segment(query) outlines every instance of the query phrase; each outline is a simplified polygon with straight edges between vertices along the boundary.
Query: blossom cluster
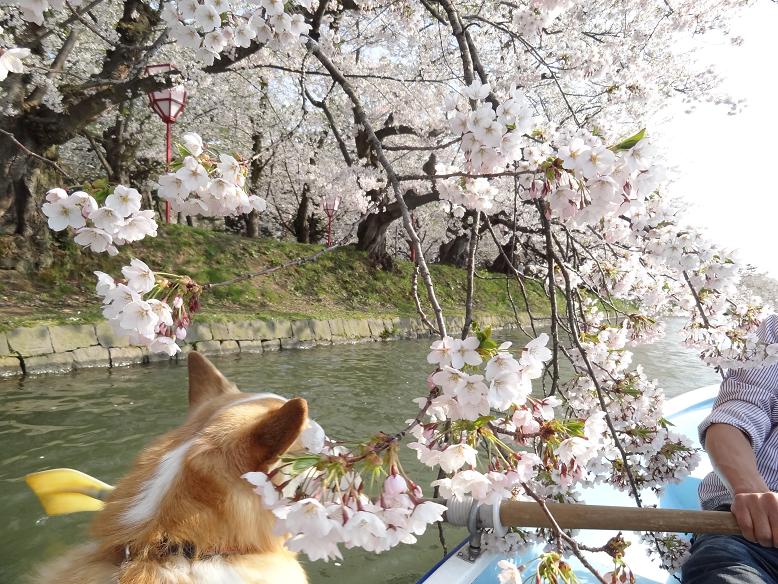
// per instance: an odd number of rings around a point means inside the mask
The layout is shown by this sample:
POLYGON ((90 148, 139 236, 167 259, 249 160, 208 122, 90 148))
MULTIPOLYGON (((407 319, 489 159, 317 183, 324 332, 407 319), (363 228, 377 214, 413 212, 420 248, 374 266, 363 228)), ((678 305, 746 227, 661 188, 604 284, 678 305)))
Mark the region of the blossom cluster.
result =
MULTIPOLYGON (((20 10, 21 17, 26 21, 35 23, 39 26, 43 25, 44 19, 44 14, 50 9, 59 11, 64 9, 66 4, 65 0, 21 0, 16 3, 20 10)), ((69 0, 68 4, 74 8, 81 6, 84 0, 69 0)))
POLYGON ((463 498, 468 495, 483 503, 498 503, 504 499, 522 495, 526 483, 537 484, 541 475, 553 474, 562 488, 572 485, 591 459, 602 450, 602 413, 589 413, 583 423, 571 425, 556 418, 554 408, 563 402, 552 396, 539 399, 531 396, 531 381, 542 376, 544 363, 553 356, 546 346, 550 338, 544 333, 527 343, 517 359, 510 351, 511 343, 495 344, 488 331, 460 340, 446 337, 433 343, 427 361, 438 366, 427 382, 434 389, 430 397, 417 400, 425 407, 428 420, 411 430, 417 441, 407 445, 416 451, 419 461, 428 466, 439 466, 448 476, 433 482, 443 497, 463 498), (481 470, 477 469, 484 450, 486 454, 481 470), (443 423, 450 420, 453 425, 445 432, 443 423), (484 376, 476 372, 484 366, 484 376))
MULTIPOLYGON (((306 23, 303 14, 285 12, 285 3, 280 0, 261 0, 258 7, 251 5, 242 8, 228 0, 206 0, 202 4, 197 0, 178 0, 164 3, 161 16, 169 27, 171 36, 179 45, 194 50, 199 61, 209 66, 224 52, 232 49, 249 47, 253 43, 263 44, 280 51, 287 51, 305 41, 304 35, 309 31, 310 25, 306 23)), ((312 11, 318 3, 314 0, 295 0, 289 7, 312 11)))
POLYGON ((117 246, 143 239, 147 236, 155 237, 157 233, 157 224, 152 210, 141 210, 141 194, 135 189, 119 185, 106 197, 104 206, 100 206, 92 196, 83 191, 76 191, 68 195, 64 189, 56 188, 47 192, 46 201, 42 206, 43 213, 47 216, 49 228, 55 231, 62 231, 71 227, 75 232, 75 242, 97 253, 106 252, 110 255, 116 255, 118 251, 117 246))
POLYGON ((354 454, 327 439, 319 425, 312 421, 301 438, 306 452, 287 455, 279 466, 268 473, 250 472, 243 477, 254 486, 266 507, 272 511, 276 519, 275 532, 292 535, 285 545, 291 550, 304 553, 312 560, 341 558, 340 545, 350 548, 358 547, 378 554, 402 543, 413 544, 429 525, 441 520, 445 506, 423 499, 422 489, 401 472, 394 445, 381 452, 371 451, 368 456, 354 454), (375 497, 368 497, 362 477, 363 473, 375 478, 379 473, 384 475, 375 497))
POLYGON ((191 323, 191 315, 199 309, 199 296, 202 288, 188 277, 154 273, 142 260, 132 259, 130 265, 122 267, 123 280, 118 281, 103 272, 94 272, 98 279, 97 292, 103 303, 103 314, 119 336, 128 337, 132 344, 146 346, 150 351, 174 356, 180 349, 175 340, 183 340, 191 323))
POLYGON ((158 196, 163 200, 169 202, 173 211, 192 216, 219 217, 248 213, 254 210, 261 212, 266 209, 266 202, 260 196, 247 194, 244 189, 247 171, 247 164, 228 154, 219 154, 217 159, 215 154, 205 147, 200 136, 194 133, 184 134, 182 149, 184 156, 176 171, 160 176, 158 180, 158 196))
POLYGON ((627 270, 633 280, 640 274, 645 285, 652 278, 656 286, 645 300, 655 307, 664 305, 677 308, 688 315, 688 323, 685 329, 687 345, 699 350, 703 362, 719 368, 755 368, 778 362, 778 344, 764 344, 757 334, 761 323, 773 312, 773 308, 742 286, 740 266, 733 254, 718 248, 693 229, 679 227, 676 220, 655 199, 647 201, 645 212, 632 228, 640 231, 643 249, 639 266, 634 259, 627 270), (666 273, 666 278, 656 279, 655 273, 666 273))
POLYGON ((676 534, 648 532, 640 536, 643 542, 649 544, 649 550, 650 556, 658 562, 662 569, 674 574, 689 557, 691 545, 689 540, 676 534))

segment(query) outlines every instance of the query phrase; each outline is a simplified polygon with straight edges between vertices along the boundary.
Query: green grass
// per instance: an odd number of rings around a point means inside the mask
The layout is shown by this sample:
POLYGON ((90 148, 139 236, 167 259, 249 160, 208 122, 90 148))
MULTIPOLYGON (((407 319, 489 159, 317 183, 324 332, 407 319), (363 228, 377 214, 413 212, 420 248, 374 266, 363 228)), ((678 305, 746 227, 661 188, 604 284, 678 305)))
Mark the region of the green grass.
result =
MULTIPOLYGON (((242 274, 277 266, 296 258, 309 256, 324 248, 320 245, 309 245, 271 239, 249 239, 226 233, 177 225, 162 225, 158 237, 127 246, 115 257, 83 251, 66 236, 54 249, 51 264, 33 274, 5 271, 13 275, 0 281, 0 330, 39 323, 53 324, 94 322, 101 320, 99 300, 94 293, 94 270, 100 270, 120 278, 120 268, 133 257, 142 258, 153 270, 188 275, 201 284, 225 281, 242 274)), ((200 320, 222 321, 249 318, 361 318, 417 315, 411 289, 412 263, 398 260, 391 272, 374 269, 364 253, 350 246, 324 254, 315 261, 287 268, 243 282, 210 289, 202 297, 202 311, 197 315, 200 320)), ((446 314, 463 315, 466 293, 466 275, 464 269, 432 264, 431 270, 437 296, 446 314)), ((474 300, 475 314, 512 315, 504 276, 479 272, 474 300)), ((548 311, 542 290, 534 283, 526 282, 530 304, 534 312, 545 315, 548 311)), ((13 237, 0 238, 2 254, 14 253, 13 237)), ((518 310, 525 308, 514 281, 509 285, 518 310)), ((421 279, 418 290, 426 312, 432 316, 421 279)))

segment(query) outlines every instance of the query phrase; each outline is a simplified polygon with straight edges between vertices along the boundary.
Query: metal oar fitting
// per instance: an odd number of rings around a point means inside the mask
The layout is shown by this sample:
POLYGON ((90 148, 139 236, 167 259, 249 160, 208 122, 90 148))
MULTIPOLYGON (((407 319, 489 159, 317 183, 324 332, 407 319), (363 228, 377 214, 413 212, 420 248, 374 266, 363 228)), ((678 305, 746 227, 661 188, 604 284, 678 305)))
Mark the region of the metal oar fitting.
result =
POLYGON ((458 555, 468 561, 473 562, 481 555, 481 533, 483 529, 493 528, 498 536, 505 535, 506 531, 501 524, 499 515, 500 505, 493 505, 481 504, 469 496, 462 499, 452 498, 444 501, 446 506, 445 520, 452 525, 467 527, 470 535, 467 551, 462 550, 458 555))

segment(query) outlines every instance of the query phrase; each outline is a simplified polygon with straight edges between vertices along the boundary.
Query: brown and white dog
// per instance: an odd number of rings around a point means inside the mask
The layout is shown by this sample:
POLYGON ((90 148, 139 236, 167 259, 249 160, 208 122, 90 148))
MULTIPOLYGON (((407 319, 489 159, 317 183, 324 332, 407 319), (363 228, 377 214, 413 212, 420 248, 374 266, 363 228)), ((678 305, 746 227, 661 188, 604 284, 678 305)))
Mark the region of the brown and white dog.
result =
POLYGON ((273 534, 274 518, 241 475, 250 471, 268 471, 285 451, 299 446, 299 437, 307 422, 307 403, 302 399, 286 400, 273 394, 242 393, 205 358, 196 353, 189 354, 189 414, 183 425, 153 441, 138 457, 131 472, 120 481, 101 512, 96 516, 92 528, 94 541, 77 547, 65 556, 43 567, 33 581, 41 584, 305 584, 307 579, 294 554, 284 548, 285 538, 273 534))

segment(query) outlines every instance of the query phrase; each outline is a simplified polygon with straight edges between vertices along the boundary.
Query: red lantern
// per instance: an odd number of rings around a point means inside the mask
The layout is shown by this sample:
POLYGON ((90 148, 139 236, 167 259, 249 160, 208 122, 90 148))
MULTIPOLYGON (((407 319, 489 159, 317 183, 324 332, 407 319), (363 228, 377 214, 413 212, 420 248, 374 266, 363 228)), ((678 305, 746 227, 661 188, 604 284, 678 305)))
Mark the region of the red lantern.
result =
MULTIPOLYGON (((166 170, 168 170, 172 156, 171 145, 171 127, 185 107, 187 99, 187 93, 183 85, 173 87, 150 92, 147 95, 150 107, 162 120, 166 125, 166 170)), ((176 70, 173 65, 168 63, 147 66, 145 70, 147 75, 154 75, 176 70)), ((170 203, 166 201, 165 209, 166 223, 170 223, 170 203)))

